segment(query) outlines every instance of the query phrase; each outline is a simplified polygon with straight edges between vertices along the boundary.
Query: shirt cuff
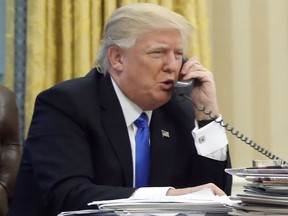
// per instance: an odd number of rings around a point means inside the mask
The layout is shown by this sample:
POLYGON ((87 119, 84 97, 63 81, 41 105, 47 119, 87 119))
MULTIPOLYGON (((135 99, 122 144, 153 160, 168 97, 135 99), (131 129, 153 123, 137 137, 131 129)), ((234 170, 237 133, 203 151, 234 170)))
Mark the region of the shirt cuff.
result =
POLYGON ((168 190, 174 187, 143 187, 138 189, 137 189, 130 198, 137 199, 141 199, 158 198, 162 198, 166 196, 168 190))
MULTIPOLYGON (((196 125, 192 132, 192 135, 194 139, 196 148, 199 155, 222 161, 226 160, 227 156, 226 154, 228 141, 226 134, 225 128, 223 127, 218 123, 214 121, 200 128, 196 120, 195 126, 196 125)), ((222 120, 222 116, 220 115, 216 120, 216 121, 220 121, 222 120)))

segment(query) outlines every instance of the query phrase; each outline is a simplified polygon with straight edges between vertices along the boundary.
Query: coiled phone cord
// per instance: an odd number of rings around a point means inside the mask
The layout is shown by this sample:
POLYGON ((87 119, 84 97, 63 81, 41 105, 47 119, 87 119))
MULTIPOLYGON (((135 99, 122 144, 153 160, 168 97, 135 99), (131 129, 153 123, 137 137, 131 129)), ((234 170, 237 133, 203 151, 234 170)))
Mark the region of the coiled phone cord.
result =
POLYGON ((224 123, 223 119, 219 120, 217 120, 217 116, 213 116, 212 111, 207 111, 205 107, 201 108, 200 108, 192 101, 190 97, 184 94, 179 94, 179 96, 181 96, 185 98, 191 102, 198 111, 202 112, 206 115, 209 116, 210 119, 214 121, 220 125, 243 142, 255 149, 257 151, 264 155, 270 159, 275 160, 281 160, 283 164, 287 164, 288 163, 284 160, 280 158, 263 147, 259 145, 252 140, 245 136, 233 127, 228 124, 229 123, 224 123))

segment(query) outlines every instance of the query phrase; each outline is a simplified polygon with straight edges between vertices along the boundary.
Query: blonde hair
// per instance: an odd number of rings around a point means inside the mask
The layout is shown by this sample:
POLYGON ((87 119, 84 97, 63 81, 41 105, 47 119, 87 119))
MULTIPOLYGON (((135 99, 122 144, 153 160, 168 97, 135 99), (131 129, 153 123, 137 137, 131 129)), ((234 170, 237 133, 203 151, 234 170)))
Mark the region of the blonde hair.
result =
POLYGON ((102 73, 106 73, 109 65, 108 52, 109 48, 114 45, 118 46, 122 48, 128 48, 134 45, 135 42, 138 35, 163 29, 175 29, 179 30, 182 36, 184 43, 185 47, 188 47, 188 43, 190 38, 192 34, 193 28, 191 24, 182 16, 164 7, 155 4, 143 3, 133 3, 119 8, 114 11, 108 20, 104 27, 103 33, 103 37, 101 45, 99 49, 98 55, 95 62, 96 65, 101 67, 102 73))

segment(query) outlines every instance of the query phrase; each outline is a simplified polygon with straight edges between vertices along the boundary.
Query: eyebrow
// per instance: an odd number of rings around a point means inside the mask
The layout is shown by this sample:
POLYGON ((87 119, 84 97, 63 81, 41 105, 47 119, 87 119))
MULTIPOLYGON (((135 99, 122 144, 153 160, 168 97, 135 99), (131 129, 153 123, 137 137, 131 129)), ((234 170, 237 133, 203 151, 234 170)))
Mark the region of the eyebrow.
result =
POLYGON ((148 46, 148 50, 163 49, 169 49, 169 46, 164 44, 156 44, 158 45, 153 45, 149 47, 148 46))
MULTIPOLYGON (((156 44, 158 45, 153 45, 147 48, 147 51, 160 50, 167 50, 171 48, 167 45, 165 44, 156 44)), ((181 48, 176 48, 177 51, 181 51, 181 52, 185 49, 181 48)))

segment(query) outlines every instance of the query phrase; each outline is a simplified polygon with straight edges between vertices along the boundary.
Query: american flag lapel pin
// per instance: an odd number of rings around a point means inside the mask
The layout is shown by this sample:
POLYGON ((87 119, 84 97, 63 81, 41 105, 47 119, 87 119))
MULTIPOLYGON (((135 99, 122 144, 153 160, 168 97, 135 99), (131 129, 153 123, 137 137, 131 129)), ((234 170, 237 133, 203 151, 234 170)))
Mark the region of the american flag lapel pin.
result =
POLYGON ((169 132, 164 130, 161 130, 162 136, 164 138, 169 138, 170 136, 169 132))

